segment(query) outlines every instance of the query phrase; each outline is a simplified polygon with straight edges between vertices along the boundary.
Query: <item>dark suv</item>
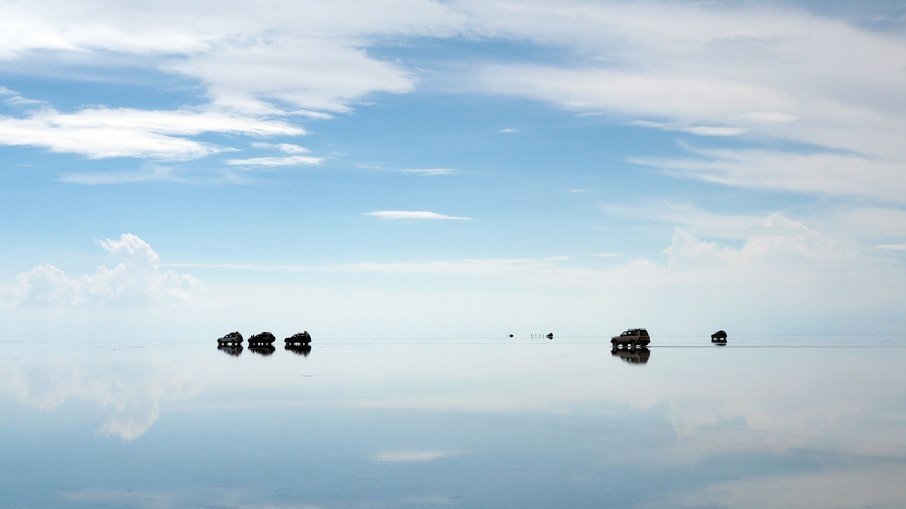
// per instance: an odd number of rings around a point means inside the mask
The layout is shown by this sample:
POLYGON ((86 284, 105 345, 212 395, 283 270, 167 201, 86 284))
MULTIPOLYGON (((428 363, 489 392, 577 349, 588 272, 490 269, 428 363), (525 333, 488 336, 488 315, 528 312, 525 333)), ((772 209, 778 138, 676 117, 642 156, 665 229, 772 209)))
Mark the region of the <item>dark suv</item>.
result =
POLYGON ((647 346, 650 342, 650 338, 646 329, 628 329, 618 336, 614 336, 611 340, 611 342, 614 347, 621 346, 633 347, 640 346, 647 346))

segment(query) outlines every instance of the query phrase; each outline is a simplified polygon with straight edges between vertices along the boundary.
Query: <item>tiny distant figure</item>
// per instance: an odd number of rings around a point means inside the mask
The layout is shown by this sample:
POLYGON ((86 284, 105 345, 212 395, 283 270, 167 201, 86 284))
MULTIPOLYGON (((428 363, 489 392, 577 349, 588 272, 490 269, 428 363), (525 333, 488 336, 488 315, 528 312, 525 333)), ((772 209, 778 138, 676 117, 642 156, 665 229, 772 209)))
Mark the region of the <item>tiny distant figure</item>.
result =
POLYGON ((514 338, 514 335, 513 334, 509 334, 508 337, 510 338, 514 338))
POLYGON ((552 332, 551 332, 546 335, 547 339, 552 340, 554 336, 552 332))

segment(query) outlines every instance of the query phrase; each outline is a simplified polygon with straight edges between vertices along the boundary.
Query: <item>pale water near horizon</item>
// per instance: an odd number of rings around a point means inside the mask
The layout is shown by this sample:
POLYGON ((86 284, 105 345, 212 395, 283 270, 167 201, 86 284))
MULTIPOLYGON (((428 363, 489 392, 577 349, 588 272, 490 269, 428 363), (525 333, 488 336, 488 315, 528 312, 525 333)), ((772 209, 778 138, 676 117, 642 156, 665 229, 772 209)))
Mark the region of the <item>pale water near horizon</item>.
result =
POLYGON ((707 338, 654 338, 648 353, 612 353, 607 338, 464 338, 315 340, 309 353, 282 349, 264 356, 245 348, 238 357, 217 349, 214 340, 150 343, 1 342, 0 355, 0 507, 131 507, 361 508, 398 507, 879 508, 906 508, 906 337, 807 336, 731 338, 727 346, 712 346, 707 338))

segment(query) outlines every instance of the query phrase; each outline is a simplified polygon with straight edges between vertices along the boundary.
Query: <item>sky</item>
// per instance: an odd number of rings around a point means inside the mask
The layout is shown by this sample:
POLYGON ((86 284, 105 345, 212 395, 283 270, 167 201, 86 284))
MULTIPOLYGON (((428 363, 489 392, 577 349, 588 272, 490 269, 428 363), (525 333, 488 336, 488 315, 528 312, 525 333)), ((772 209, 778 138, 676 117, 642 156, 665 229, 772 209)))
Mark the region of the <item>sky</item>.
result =
POLYGON ((9 1, 0 6, 0 277, 0 339, 213 338, 231 330, 289 335, 305 328, 320 337, 438 337, 546 333, 607 338, 629 327, 647 327, 653 336, 707 336, 717 328, 741 335, 897 334, 906 324, 906 9, 902 2, 730 1, 339 1, 249 2, 9 1))

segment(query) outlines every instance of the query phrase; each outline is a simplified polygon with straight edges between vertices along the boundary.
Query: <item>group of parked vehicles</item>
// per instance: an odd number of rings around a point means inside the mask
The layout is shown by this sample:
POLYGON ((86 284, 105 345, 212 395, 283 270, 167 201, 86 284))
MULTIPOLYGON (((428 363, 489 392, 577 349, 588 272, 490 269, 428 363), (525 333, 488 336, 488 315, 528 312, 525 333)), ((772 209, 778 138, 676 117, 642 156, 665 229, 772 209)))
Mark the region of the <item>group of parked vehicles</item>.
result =
MULTIPOLYGON (((611 341, 613 348, 618 348, 622 347, 631 349, 647 347, 650 342, 650 336, 647 330, 643 328, 628 329, 617 336, 612 337, 611 341)), ((727 344, 727 333, 723 330, 719 330, 711 335, 711 343, 719 345, 723 345, 727 344)))
MULTIPOLYGON (((650 343, 650 336, 647 330, 643 328, 632 328, 623 332, 618 336, 612 337, 611 343, 614 348, 626 348, 630 349, 647 347, 650 343)), ((277 340, 273 333, 265 331, 248 337, 248 346, 270 346, 277 340)), ((286 345, 294 346, 309 345, 312 339, 307 330, 293 335, 284 339, 286 345)), ((240 346, 244 339, 241 333, 237 331, 233 331, 217 339, 218 345, 240 346)), ((711 343, 725 345, 727 341, 727 333, 723 330, 719 330, 711 335, 711 343)), ((544 337, 553 340, 553 332, 544 337)))
MULTIPOLYGON (((271 345, 277 340, 273 333, 265 331, 251 336, 248 339, 249 346, 264 346, 271 345)), ((231 345, 236 346, 241 345, 244 339, 241 333, 237 331, 233 331, 217 339, 218 345, 231 345)), ((287 345, 307 345, 311 343, 311 335, 306 331, 294 334, 284 340, 287 345)))

